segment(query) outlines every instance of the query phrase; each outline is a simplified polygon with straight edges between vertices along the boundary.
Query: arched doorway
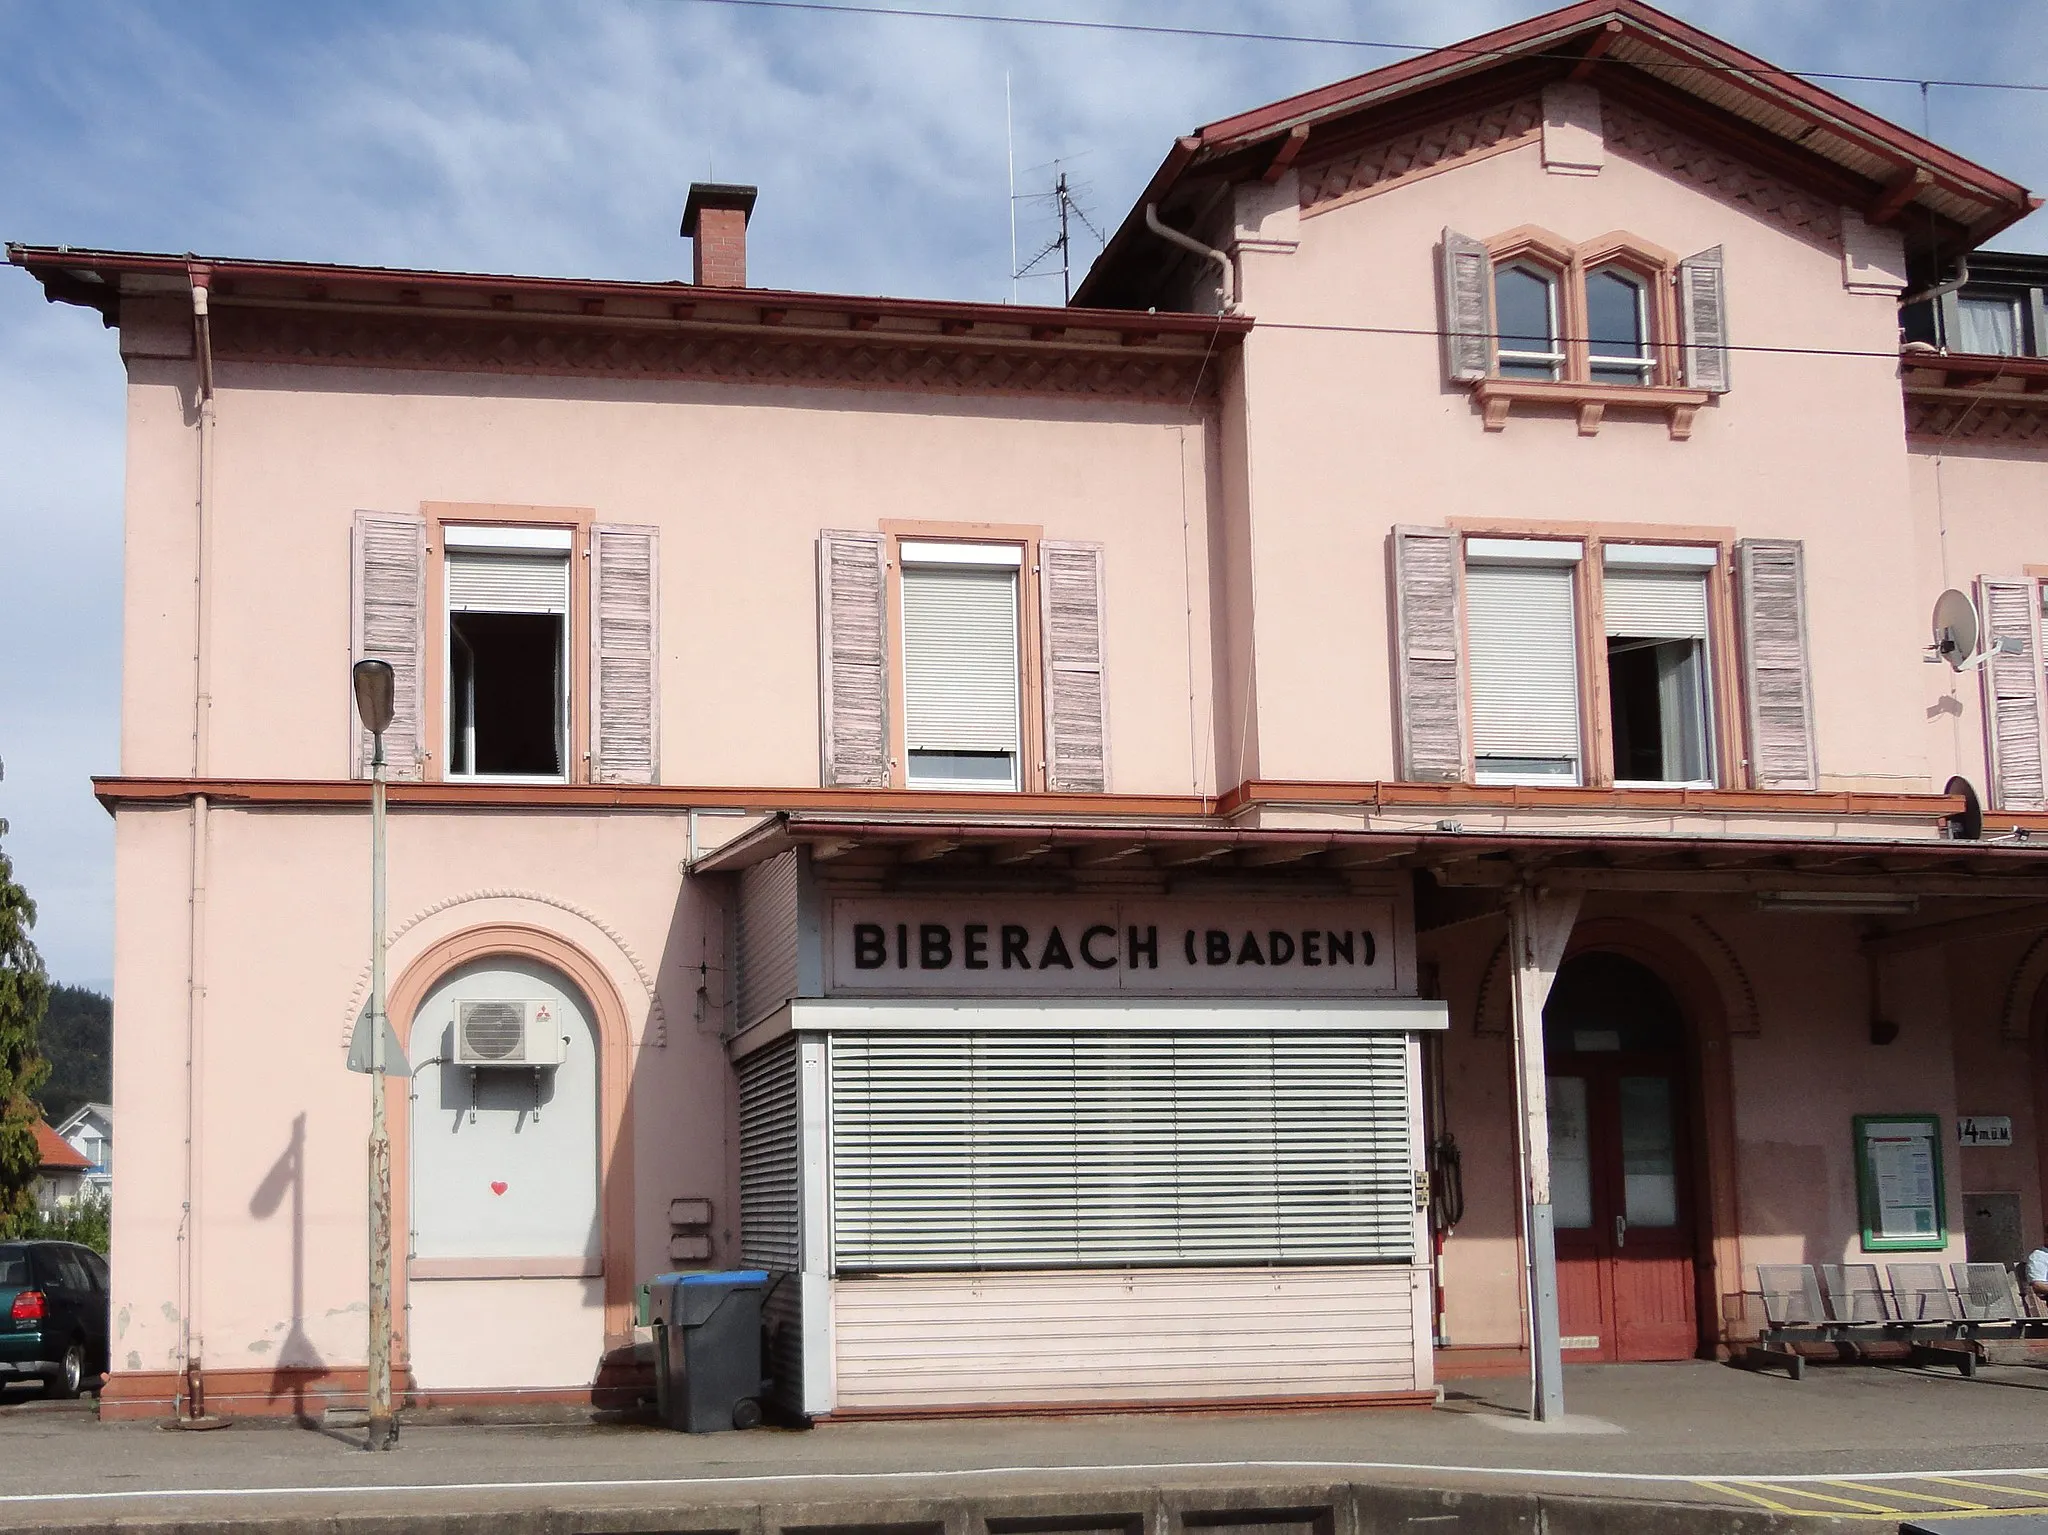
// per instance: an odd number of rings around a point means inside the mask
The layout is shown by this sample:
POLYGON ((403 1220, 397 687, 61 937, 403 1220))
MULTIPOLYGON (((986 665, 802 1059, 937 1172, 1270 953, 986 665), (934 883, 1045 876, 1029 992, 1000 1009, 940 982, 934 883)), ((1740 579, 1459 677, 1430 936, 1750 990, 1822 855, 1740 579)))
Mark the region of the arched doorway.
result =
POLYGON ((495 954, 459 965, 436 981, 417 1007, 410 1036, 415 1060, 409 1119, 408 1341, 413 1374, 429 1390, 588 1383, 604 1346, 602 1256, 599 1045, 592 1007, 579 985, 552 966, 518 954, 495 954), (520 1004, 564 1042, 563 1061, 543 1068, 466 1066, 454 1059, 458 1010, 464 1003, 520 1004), (518 1349, 504 1347, 509 1335, 522 1338, 518 1349))
POLYGON ((1686 1022, 1671 989, 1648 967, 1621 954, 1588 951, 1561 966, 1543 1014, 1561 1331, 1567 1362, 1684 1359, 1697 1348, 1694 1181, 1690 1173, 1686 1022))

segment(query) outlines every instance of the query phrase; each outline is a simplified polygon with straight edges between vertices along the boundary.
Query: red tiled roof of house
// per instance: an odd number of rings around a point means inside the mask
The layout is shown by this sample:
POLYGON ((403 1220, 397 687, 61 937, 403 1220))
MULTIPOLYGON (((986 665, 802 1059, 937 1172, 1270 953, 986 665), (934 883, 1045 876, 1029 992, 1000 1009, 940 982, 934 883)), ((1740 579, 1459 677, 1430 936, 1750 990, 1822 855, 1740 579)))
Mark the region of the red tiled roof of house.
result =
POLYGON ((39 1152, 39 1170, 85 1170, 93 1165, 90 1160, 61 1138, 45 1120, 38 1119, 34 1126, 39 1152))

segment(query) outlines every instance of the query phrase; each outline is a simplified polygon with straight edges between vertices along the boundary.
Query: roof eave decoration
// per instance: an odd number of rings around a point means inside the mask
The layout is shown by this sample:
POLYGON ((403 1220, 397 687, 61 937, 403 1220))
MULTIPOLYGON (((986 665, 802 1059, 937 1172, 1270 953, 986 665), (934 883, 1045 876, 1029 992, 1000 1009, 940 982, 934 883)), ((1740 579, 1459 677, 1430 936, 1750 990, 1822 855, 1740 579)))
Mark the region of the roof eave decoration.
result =
POLYGON ((1937 264, 1983 242, 2041 205, 2024 187, 1636 0, 1587 0, 1497 31, 1216 122, 1180 139, 1075 293, 1077 305, 1144 307, 1179 261, 1144 228, 1144 205, 1155 202, 1168 222, 1179 222, 1217 184, 1260 179, 1298 159, 1317 160, 1355 143, 1536 90, 1555 80, 1584 79, 1652 113, 1674 114, 1689 131, 1714 138, 1878 223, 1897 223, 1918 258, 1937 264))

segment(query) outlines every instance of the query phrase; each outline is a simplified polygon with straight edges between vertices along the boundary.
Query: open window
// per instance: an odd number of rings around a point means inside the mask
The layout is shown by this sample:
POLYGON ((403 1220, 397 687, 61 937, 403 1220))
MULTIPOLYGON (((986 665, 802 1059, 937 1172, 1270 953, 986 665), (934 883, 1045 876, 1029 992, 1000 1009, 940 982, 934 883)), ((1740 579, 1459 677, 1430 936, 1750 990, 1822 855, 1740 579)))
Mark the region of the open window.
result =
POLYGON ((1717 554, 1712 547, 1604 544, 1603 595, 1607 684, 1614 781, 1620 785, 1708 787, 1715 781, 1708 647, 1708 578, 1717 554))
POLYGON ((908 787, 993 790, 1022 787, 1022 733, 1020 673, 1020 583, 1023 550, 1017 545, 905 541, 900 544, 904 726, 908 787))
POLYGON ((570 563, 572 535, 568 529, 448 527, 444 528, 447 680, 446 777, 561 780, 568 772, 570 563))

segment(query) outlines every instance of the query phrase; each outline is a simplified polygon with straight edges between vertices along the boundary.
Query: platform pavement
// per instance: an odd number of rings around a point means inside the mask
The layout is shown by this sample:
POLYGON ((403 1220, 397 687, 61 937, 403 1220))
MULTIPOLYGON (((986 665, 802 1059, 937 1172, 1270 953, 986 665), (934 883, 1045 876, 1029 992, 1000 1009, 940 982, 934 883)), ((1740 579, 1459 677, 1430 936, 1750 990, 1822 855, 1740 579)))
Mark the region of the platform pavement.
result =
POLYGON ((145 1423, 100 1424, 87 1412, 29 1406, 0 1410, 0 1527, 220 1528, 421 1531, 716 1530, 968 1535, 1094 1530, 1163 1535, 1256 1528, 1270 1535, 1359 1535, 1383 1527, 1430 1535, 1483 1530, 1891 1530, 1912 1516, 1976 1519, 2019 1510, 2048 1519, 2048 1369, 1991 1366, 1970 1382, 1938 1370, 1874 1367, 1812 1369, 1804 1381, 1693 1363, 1569 1369, 1564 1425, 1528 1423, 1525 1385, 1512 1381, 1450 1382, 1438 1410, 1316 1411, 839 1423, 813 1429, 688 1437, 641 1423, 412 1422, 391 1455, 362 1453, 359 1430, 245 1423, 211 1433, 169 1432, 145 1423))

